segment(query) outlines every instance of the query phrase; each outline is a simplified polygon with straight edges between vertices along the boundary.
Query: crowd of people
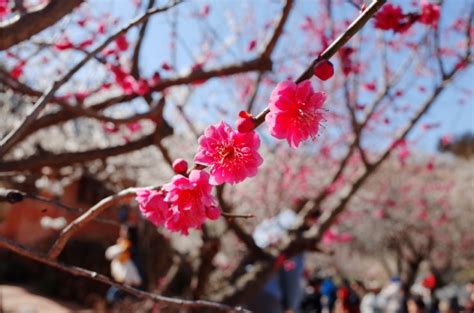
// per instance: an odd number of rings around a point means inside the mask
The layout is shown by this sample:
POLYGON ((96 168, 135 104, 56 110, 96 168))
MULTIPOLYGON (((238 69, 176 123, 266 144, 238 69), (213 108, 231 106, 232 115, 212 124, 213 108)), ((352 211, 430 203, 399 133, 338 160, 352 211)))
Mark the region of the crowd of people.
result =
POLYGON ((338 284, 331 277, 323 278, 315 277, 308 280, 307 286, 299 307, 295 310, 285 310, 289 312, 314 313, 324 312, 331 313, 456 313, 461 312, 474 313, 474 280, 467 284, 463 293, 441 296, 439 292, 435 292, 435 287, 433 283, 433 278, 430 274, 420 284, 416 284, 410 288, 402 283, 397 277, 392 278, 389 283, 383 286, 375 282, 365 284, 359 281, 350 281, 342 278, 338 284))
MULTIPOLYGON (((323 277, 315 276, 311 277, 305 269, 305 256, 302 254, 282 262, 279 270, 245 306, 254 312, 261 313, 423 313, 474 313, 474 281, 469 282, 461 292, 457 287, 451 288, 451 292, 444 293, 433 272, 411 286, 407 286, 399 278, 394 277, 384 285, 375 280, 364 282, 337 277, 323 277)), ((284 210, 277 215, 264 221, 256 227, 253 236, 257 245, 263 249, 277 245, 296 222, 297 218, 296 214, 290 210, 284 210)))

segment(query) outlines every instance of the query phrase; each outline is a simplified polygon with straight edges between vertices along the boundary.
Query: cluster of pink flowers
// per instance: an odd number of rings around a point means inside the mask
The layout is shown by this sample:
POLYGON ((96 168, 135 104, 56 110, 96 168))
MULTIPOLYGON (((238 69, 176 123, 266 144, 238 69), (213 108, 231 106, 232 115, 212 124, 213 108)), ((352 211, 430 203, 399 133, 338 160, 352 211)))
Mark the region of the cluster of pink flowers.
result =
POLYGON ((248 177, 256 176, 258 167, 262 164, 263 160, 258 152, 260 141, 257 133, 253 131, 244 133, 238 132, 234 130, 223 121, 218 124, 209 126, 205 131, 204 135, 199 138, 199 148, 194 160, 198 164, 205 165, 210 168, 210 183, 213 185, 219 185, 223 183, 235 184, 243 181, 248 177))
POLYGON ((142 78, 137 80, 129 73, 123 68, 119 66, 109 66, 114 76, 116 82, 122 89, 126 94, 132 94, 145 95, 150 92, 150 86, 153 86, 156 82, 154 78, 153 78, 148 81, 142 78))
MULTIPOLYGON (((194 169, 187 175, 188 167, 186 161, 179 159, 173 163, 173 169, 177 175, 173 177, 170 183, 164 185, 159 191, 147 189, 137 192, 137 199, 142 214, 149 220, 157 226, 163 226, 169 230, 187 235, 190 228, 199 229, 207 219, 214 220, 220 217, 221 213, 212 194, 212 186, 225 183, 236 184, 256 175, 259 167, 264 162, 258 151, 261 142, 258 135, 254 130, 257 121, 251 114, 241 111, 237 123, 237 131, 223 121, 217 124, 208 126, 198 141, 199 145, 194 161, 199 169, 194 169), (201 167, 208 167, 209 173, 205 172, 201 167)), ((306 80, 298 84, 289 81, 285 81, 277 85, 271 96, 269 103, 269 110, 265 119, 271 135, 279 139, 286 139, 292 148, 296 148, 304 141, 317 136, 323 115, 321 110, 326 98, 324 93, 314 91, 310 81, 306 80)), ((313 73, 322 80, 329 79, 333 73, 333 68, 329 61, 317 63, 313 73)))
POLYGON ((157 226, 163 226, 171 231, 180 232, 186 236, 191 228, 199 229, 206 219, 215 220, 220 217, 220 210, 216 207, 215 200, 211 193, 212 187, 209 183, 209 176, 206 172, 199 170, 192 170, 188 177, 179 174, 174 176, 171 182, 165 185, 160 191, 145 189, 137 192, 136 200, 139 204, 140 210, 145 217, 157 226))
POLYGON ((384 5, 380 12, 375 15, 375 22, 374 24, 376 28, 384 30, 392 30, 397 31, 400 25, 401 20, 403 19, 404 15, 400 6, 389 3, 384 5))
POLYGON ((421 13, 403 13, 402 9, 400 6, 389 3, 383 6, 380 12, 375 15, 375 21, 374 26, 379 29, 386 30, 391 30, 398 33, 401 33, 407 30, 417 21, 423 24, 435 27, 437 26, 440 16, 440 6, 426 1, 422 1, 421 6, 421 13))
POLYGON ((10 12, 10 8, 7 0, 0 0, 0 17, 2 17, 7 16, 10 12))
POLYGON ((419 21, 424 24, 436 27, 439 21, 440 15, 440 9, 439 5, 435 5, 435 4, 424 1, 422 3, 422 9, 419 21))

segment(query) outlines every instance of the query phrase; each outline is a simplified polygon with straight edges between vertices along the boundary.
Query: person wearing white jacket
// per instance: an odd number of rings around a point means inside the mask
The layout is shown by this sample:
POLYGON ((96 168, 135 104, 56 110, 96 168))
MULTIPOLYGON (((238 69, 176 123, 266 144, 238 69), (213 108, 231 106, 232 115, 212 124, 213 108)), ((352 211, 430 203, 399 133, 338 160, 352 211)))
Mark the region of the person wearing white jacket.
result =
POLYGON ((119 237, 116 244, 107 248, 105 255, 107 259, 111 260, 111 274, 114 279, 118 282, 126 285, 135 286, 140 286, 142 282, 140 275, 136 266, 131 258, 131 250, 132 244, 128 237, 128 230, 125 226, 121 228, 119 237))

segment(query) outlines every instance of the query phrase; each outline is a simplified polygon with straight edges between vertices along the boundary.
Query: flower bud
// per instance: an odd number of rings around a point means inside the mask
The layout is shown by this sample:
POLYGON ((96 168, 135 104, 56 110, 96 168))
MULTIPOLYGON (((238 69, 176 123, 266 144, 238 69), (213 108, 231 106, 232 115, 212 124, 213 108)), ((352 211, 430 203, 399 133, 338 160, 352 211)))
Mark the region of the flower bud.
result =
POLYGON ((334 73, 334 69, 333 65, 330 61, 323 59, 317 63, 316 64, 313 68, 313 74, 320 79, 324 81, 325 81, 332 77, 334 73))
POLYGON ((245 111, 240 111, 239 113, 239 117, 237 120, 237 130, 241 133, 246 133, 250 132, 254 129, 255 125, 254 123, 253 116, 249 113, 245 111))
POLYGON ((178 174, 184 174, 187 172, 188 168, 188 163, 183 159, 179 158, 174 161, 172 165, 174 172, 178 174))
POLYGON ((206 215, 208 219, 213 220, 217 220, 220 216, 221 214, 220 209, 215 206, 208 206, 210 207, 206 207, 206 215))

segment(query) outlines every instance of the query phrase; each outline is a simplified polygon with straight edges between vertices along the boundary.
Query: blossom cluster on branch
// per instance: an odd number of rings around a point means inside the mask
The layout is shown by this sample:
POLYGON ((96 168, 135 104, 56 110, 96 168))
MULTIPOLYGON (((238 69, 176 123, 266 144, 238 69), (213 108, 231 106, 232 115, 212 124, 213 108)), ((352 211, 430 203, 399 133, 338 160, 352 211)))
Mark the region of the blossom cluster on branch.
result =
MULTIPOLYGON (((208 126, 198 141, 199 145, 197 154, 193 157, 197 167, 187 174, 187 163, 181 159, 174 162, 173 168, 176 173, 171 182, 165 185, 158 191, 145 189, 137 193, 137 199, 141 211, 145 217, 157 226, 163 226, 169 230, 187 235, 190 228, 200 228, 207 219, 214 220, 220 217, 220 210, 215 206, 216 201, 211 193, 212 187, 226 183, 236 184, 256 175, 263 160, 258 151, 260 144, 260 138, 254 129, 256 125, 253 116, 246 112, 240 112, 237 122, 237 131, 223 121, 217 124, 208 126), (209 167, 209 173, 203 170, 209 167)), ((304 141, 317 136, 323 115, 321 110, 326 98, 325 92, 314 91, 309 79, 297 84, 290 81, 284 81, 278 84, 271 95, 265 120, 272 136, 279 139, 286 139, 291 148, 296 148, 304 141)), ((315 68, 321 66, 317 64, 315 68)))
POLYGON ((402 9, 400 6, 389 3, 384 6, 375 16, 375 21, 374 26, 379 29, 384 30, 392 30, 393 32, 402 33, 408 30, 416 21, 429 26, 437 27, 440 15, 440 9, 438 5, 424 1, 421 1, 421 13, 403 13, 402 9))

